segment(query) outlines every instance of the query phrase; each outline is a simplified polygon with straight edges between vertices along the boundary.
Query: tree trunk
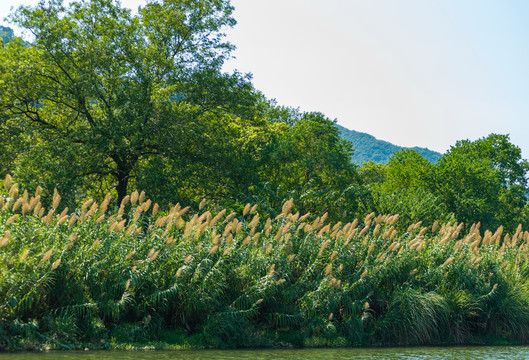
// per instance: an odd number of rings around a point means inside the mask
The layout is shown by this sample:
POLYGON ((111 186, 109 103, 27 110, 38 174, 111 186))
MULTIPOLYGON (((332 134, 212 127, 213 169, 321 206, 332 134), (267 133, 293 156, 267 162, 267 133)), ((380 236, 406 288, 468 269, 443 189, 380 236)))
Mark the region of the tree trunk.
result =
POLYGON ((121 203, 123 199, 127 194, 127 190, 129 177, 128 172, 119 172, 117 176, 117 178, 118 182, 116 186, 117 195, 118 195, 117 203, 118 207, 121 203))

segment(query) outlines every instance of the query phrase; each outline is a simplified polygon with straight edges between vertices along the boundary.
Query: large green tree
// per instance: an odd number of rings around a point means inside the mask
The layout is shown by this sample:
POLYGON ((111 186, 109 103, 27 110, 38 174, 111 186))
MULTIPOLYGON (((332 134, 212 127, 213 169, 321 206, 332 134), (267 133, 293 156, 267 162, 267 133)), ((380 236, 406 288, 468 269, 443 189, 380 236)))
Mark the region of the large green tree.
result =
POLYGON ((364 212, 372 212, 387 214, 399 214, 401 218, 400 225, 406 227, 411 223, 422 221, 425 225, 429 225, 436 221, 447 220, 446 206, 442 203, 442 199, 434 194, 431 190, 434 165, 427 160, 417 152, 411 149, 403 149, 393 154, 386 165, 370 163, 364 163, 360 173, 369 191, 362 204, 364 212))
POLYGON ((351 216, 356 211, 359 179, 357 166, 351 162, 352 144, 340 137, 339 130, 335 123, 320 113, 314 112, 301 114, 291 109, 281 108, 273 108, 268 115, 275 131, 275 135, 269 143, 266 160, 261 168, 261 176, 267 189, 263 194, 272 207, 276 208, 286 200, 292 197, 299 211, 320 214, 327 212, 336 219, 351 216))
POLYGON ((114 187, 119 199, 123 198, 147 161, 211 161, 206 145, 210 144, 204 130, 211 130, 214 123, 243 123, 255 118, 251 110, 256 97, 249 81, 239 74, 222 74, 220 68, 233 47, 223 40, 223 29, 235 25, 229 0, 168 0, 150 1, 134 15, 117 1, 101 0, 73 2, 66 6, 59 0, 51 0, 32 7, 20 7, 11 18, 15 24, 30 31, 35 36, 31 47, 25 47, 21 41, 12 41, 0 49, 0 111, 5 123, 23 130, 30 149, 22 163, 38 165, 56 182, 58 169, 64 173, 62 178, 78 179, 77 183, 96 182, 101 186, 114 187))
POLYGON ((481 222, 485 227, 490 228, 502 225, 512 230, 520 223, 526 223, 528 219, 524 216, 524 207, 526 206, 528 193, 527 180, 529 165, 527 161, 521 158, 521 150, 509 141, 509 135, 492 134, 486 137, 473 141, 466 140, 457 142, 439 161, 436 165, 436 178, 432 184, 435 192, 440 196, 450 212, 454 213, 457 219, 468 223, 481 222))
POLYGON ((404 149, 396 152, 391 156, 386 166, 384 187, 386 191, 390 192, 403 189, 414 190, 422 188, 424 189, 429 187, 433 169, 433 165, 416 151, 409 149, 404 149))

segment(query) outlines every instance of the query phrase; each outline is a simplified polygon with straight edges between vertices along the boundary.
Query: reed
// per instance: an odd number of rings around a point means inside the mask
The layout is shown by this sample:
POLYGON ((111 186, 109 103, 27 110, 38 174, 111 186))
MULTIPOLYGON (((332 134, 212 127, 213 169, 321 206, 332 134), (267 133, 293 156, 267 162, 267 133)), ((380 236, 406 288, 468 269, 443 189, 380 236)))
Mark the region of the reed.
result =
POLYGON ((56 191, 50 208, 45 209, 38 198, 25 195, 10 178, 5 178, 0 203, 13 195, 21 201, 19 206, 2 206, 0 214, 0 316, 2 320, 0 346, 11 348, 22 346, 20 324, 37 324, 24 334, 43 346, 50 346, 48 339, 62 339, 51 324, 62 320, 77 344, 118 338, 125 342, 158 340, 170 329, 182 329, 190 335, 202 336, 203 345, 224 346, 245 346, 243 338, 221 336, 228 326, 244 335, 245 339, 266 339, 270 342, 295 337, 297 346, 312 344, 316 338, 328 345, 338 338, 348 345, 473 343, 499 337, 524 342, 529 341, 529 269, 527 255, 528 233, 520 225, 512 235, 503 234, 502 227, 492 232, 474 224, 466 234, 463 225, 453 222, 424 227, 421 223, 399 224, 400 216, 368 214, 360 225, 358 219, 347 223, 326 223, 328 215, 310 216, 292 212, 295 206, 292 200, 286 201, 281 217, 270 218, 260 214, 257 206, 247 205, 241 214, 218 210, 210 203, 206 212, 195 214, 179 205, 163 212, 140 192, 130 194, 114 212, 110 204, 111 198, 108 194, 100 205, 89 199, 78 210, 58 212, 60 196, 56 191))

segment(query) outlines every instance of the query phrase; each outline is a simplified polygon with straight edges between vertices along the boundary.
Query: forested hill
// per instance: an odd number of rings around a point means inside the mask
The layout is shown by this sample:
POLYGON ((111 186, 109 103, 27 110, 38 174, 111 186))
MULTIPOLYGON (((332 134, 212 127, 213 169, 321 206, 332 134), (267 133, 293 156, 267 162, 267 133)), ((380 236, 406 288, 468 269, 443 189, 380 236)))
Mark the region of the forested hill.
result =
MULTIPOLYGON (((354 150, 354 153, 352 157, 352 162, 360 165, 371 160, 376 163, 386 164, 387 163, 392 154, 397 151, 406 148, 395 145, 386 141, 376 139, 375 137, 369 134, 348 129, 342 126, 337 125, 343 138, 352 142, 354 150)), ((416 151, 432 163, 437 161, 442 155, 439 153, 426 148, 414 147, 409 149, 411 149, 416 151)))
POLYGON ((2 26, 0 24, 0 39, 1 37, 5 44, 6 43, 7 43, 13 38, 14 34, 12 29, 8 27, 2 26))

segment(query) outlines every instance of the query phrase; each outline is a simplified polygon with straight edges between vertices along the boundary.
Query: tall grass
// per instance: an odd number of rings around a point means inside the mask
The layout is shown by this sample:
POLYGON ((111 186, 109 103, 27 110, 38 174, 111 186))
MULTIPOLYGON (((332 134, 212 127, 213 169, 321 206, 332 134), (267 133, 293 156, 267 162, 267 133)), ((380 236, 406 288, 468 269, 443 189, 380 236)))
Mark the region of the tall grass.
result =
POLYGON ((394 345, 489 343, 498 340, 525 342, 529 340, 528 233, 519 227, 515 234, 504 234, 501 228, 492 232, 475 225, 465 234, 461 223, 446 223, 424 228, 420 223, 401 226, 398 215, 371 215, 346 223, 328 224, 325 214, 314 218, 294 212, 295 204, 287 201, 280 216, 273 219, 260 218, 257 206, 247 205, 241 215, 203 205, 198 213, 176 205, 164 213, 137 191, 125 198, 121 205, 112 211, 110 195, 100 204, 90 199, 74 211, 59 211, 60 195, 56 193, 50 208, 44 208, 40 201, 41 188, 31 195, 21 189, 7 177, 0 199, 0 348, 75 348, 162 340, 170 343, 176 333, 203 346, 268 346, 280 344, 299 346, 394 345))

